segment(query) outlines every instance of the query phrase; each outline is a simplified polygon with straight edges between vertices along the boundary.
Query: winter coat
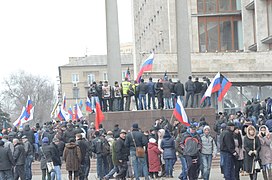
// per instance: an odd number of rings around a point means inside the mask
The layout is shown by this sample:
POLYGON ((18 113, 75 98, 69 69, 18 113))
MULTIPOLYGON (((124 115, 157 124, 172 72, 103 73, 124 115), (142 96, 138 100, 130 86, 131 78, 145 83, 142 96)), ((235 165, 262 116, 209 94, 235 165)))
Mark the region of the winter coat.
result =
POLYGON ((195 93, 201 93, 202 87, 202 83, 198 81, 196 81, 194 82, 195 86, 195 93))
POLYGON ((185 84, 185 88, 186 92, 195 92, 196 88, 194 82, 193 82, 190 80, 188 80, 185 84))
POLYGON ((148 140, 144 135, 143 133, 135 129, 132 132, 127 134, 125 142, 126 147, 130 148, 130 150, 135 151, 136 151, 136 150, 132 137, 131 133, 133 133, 133 137, 135 141, 136 147, 142 147, 147 145, 148 141, 148 140))
POLYGON ((11 150, 9 148, 2 146, 0 146, 0 171, 5 170, 9 170, 13 168, 11 167, 15 165, 14 159, 13 159, 11 150))
POLYGON ((69 171, 78 171, 80 168, 81 161, 82 159, 80 149, 75 143, 71 142, 72 143, 67 143, 65 146, 63 157, 66 163, 66 170, 69 171))
POLYGON ((149 172, 156 172, 160 171, 160 156, 158 156, 162 153, 161 152, 158 148, 158 144, 157 143, 153 143, 149 142, 148 145, 148 160, 149 168, 149 172))
POLYGON ((155 95, 155 83, 151 81, 150 80, 147 84, 147 93, 151 95, 155 95))
POLYGON ((175 143, 174 138, 170 135, 169 131, 165 131, 165 134, 161 143, 161 147, 163 150, 163 158, 166 159, 176 159, 175 143))
POLYGON ((184 96, 185 95, 184 86, 182 83, 178 82, 177 82, 174 87, 174 91, 176 94, 176 96, 184 96))
POLYGON ((201 137, 202 146, 201 151, 202 154, 208 155, 212 154, 215 155, 217 151, 217 148, 214 140, 212 136, 211 135, 205 136, 207 135, 203 134, 199 137, 201 137))
POLYGON ((171 83, 169 81, 165 81, 164 83, 163 81, 163 97, 166 98, 171 98, 171 83))
POLYGON ((114 127, 113 132, 113 137, 117 139, 119 137, 121 130, 119 127, 114 127))
MULTIPOLYGON (((76 143, 80 149, 82 159, 83 158, 86 156, 88 150, 88 146, 86 141, 82 139, 80 139, 76 141, 76 143)), ((81 161, 82 164, 84 164, 84 161, 81 161)))
POLYGON ((146 94, 148 89, 147 85, 145 84, 147 83, 141 82, 138 86, 137 88, 140 95, 141 94, 146 94))
POLYGON ((221 133, 220 138, 220 151, 227 152, 232 154, 235 153, 235 145, 233 136, 233 132, 229 130, 225 130, 221 133))
POLYGON ((34 136, 34 132, 30 129, 29 125, 26 125, 23 130, 22 136, 25 135, 31 144, 34 144, 35 140, 34 136))
POLYGON ((261 164, 263 165, 272 164, 272 148, 271 150, 272 137, 268 130, 269 129, 265 126, 262 126, 258 129, 262 129, 260 128, 265 127, 266 129, 266 135, 264 138, 261 134, 259 130, 259 138, 261 146, 261 149, 259 153, 259 156, 261 160, 261 164))
POLYGON ((270 133, 271 131, 272 133, 272 119, 268 119, 270 120, 267 120, 265 124, 267 127, 270 133))
POLYGON ((116 161, 118 165, 118 161, 120 160, 124 161, 128 161, 129 151, 128 147, 125 146, 125 139, 119 138, 118 138, 115 143, 115 147, 114 151, 116 156, 116 161))
POLYGON ((248 173, 253 174, 254 168, 253 170, 254 160, 260 159, 259 158, 259 152, 261 148, 260 142, 258 137, 256 136, 256 131, 254 127, 253 126, 249 126, 247 129, 247 133, 244 139, 244 148, 245 152, 244 163, 245 166, 244 167, 245 169, 244 170, 248 173), (252 136, 250 136, 249 132, 249 128, 251 127, 254 128, 255 132, 255 134, 252 136), (257 154, 253 154, 249 155, 249 151, 252 151, 255 150, 257 151, 257 154), (255 140, 255 148, 253 145, 255 140))
POLYGON ((54 166, 61 166, 61 161, 60 156, 61 156, 57 145, 52 142, 50 145, 51 147, 52 159, 54 166))
POLYGON ((18 143, 18 144, 15 145, 14 148, 13 158, 15 162, 16 165, 23 165, 25 164, 26 156, 25 152, 24 147, 23 145, 18 143))
POLYGON ((52 158, 53 154, 52 149, 50 145, 46 143, 44 143, 40 148, 40 155, 41 159, 40 164, 41 162, 40 166, 41 170, 43 170, 47 168, 47 167, 46 163, 48 162, 52 162, 52 158))
POLYGON ((72 127, 67 129, 66 130, 63 135, 64 142, 67 143, 68 143, 70 138, 75 138, 75 132, 73 128, 72 127))

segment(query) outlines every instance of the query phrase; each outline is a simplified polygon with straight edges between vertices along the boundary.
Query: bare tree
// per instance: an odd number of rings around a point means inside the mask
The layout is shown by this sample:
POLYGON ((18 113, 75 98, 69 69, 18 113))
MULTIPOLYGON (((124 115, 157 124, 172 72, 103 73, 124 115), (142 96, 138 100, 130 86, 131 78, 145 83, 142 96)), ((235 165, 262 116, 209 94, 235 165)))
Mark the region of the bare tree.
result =
POLYGON ((8 78, 5 79, 3 83, 2 100, 2 106, 5 112, 9 113, 13 122, 18 118, 21 112, 23 106, 25 106, 29 94, 35 108, 34 111, 34 119, 30 122, 31 126, 37 123, 42 123, 50 120, 50 116, 51 110, 53 106, 54 95, 54 84, 47 79, 47 78, 34 75, 27 73, 23 71, 19 71, 21 72, 11 74, 8 78))

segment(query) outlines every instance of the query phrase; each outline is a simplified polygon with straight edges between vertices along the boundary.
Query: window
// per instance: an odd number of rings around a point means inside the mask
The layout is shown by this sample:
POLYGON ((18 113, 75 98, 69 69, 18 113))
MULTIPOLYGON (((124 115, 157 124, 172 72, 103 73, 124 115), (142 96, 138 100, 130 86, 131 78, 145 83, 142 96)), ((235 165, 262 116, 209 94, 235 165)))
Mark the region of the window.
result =
POLYGON ((91 73, 87 75, 87 81, 89 85, 93 83, 95 80, 95 75, 91 73))
POLYGON ((73 88, 73 97, 74 99, 78 99, 79 97, 79 88, 73 88))
POLYGON ((209 52, 224 51, 228 50, 229 51, 241 50, 243 49, 242 40, 243 42, 242 35, 242 27, 241 18, 238 14, 238 16, 229 16, 207 17, 199 17, 199 46, 200 52, 204 52, 208 51, 209 52))
POLYGON ((108 81, 108 76, 107 72, 104 72, 103 75, 103 81, 108 81))
POLYGON ((241 0, 198 0, 197 3, 198 9, 198 13, 201 14, 222 13, 223 12, 234 12, 240 10, 241 10, 241 0))
POLYGON ((75 83, 79 82, 79 74, 72 74, 72 83, 75 83))

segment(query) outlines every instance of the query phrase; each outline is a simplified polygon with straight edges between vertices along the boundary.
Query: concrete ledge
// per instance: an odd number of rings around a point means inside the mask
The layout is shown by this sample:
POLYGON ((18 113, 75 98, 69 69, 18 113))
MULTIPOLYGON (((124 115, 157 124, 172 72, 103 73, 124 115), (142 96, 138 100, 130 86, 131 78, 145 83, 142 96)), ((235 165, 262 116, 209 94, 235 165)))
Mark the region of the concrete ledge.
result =
POLYGON ((269 36, 261 40, 262 43, 267 44, 271 44, 272 42, 272 35, 269 36))

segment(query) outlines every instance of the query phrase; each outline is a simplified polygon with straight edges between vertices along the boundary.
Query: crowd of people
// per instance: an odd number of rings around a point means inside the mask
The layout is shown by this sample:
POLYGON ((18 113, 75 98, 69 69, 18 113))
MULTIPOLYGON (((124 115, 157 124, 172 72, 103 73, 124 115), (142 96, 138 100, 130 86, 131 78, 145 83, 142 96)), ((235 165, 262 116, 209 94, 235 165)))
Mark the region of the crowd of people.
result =
POLYGON ((117 124, 110 130, 106 131, 100 123, 98 131, 94 125, 86 120, 81 120, 66 122, 49 122, 42 125, 37 124, 32 128, 27 124, 22 128, 2 129, 0 136, 0 180, 32 179, 32 161, 39 161, 42 173, 42 179, 58 180, 62 179, 61 169, 64 161, 69 180, 73 179, 87 180, 90 172, 91 158, 96 158, 97 178, 106 180, 113 178, 119 179, 134 178, 138 180, 142 177, 146 179, 156 179, 161 177, 195 180, 199 178, 210 179, 210 174, 213 158, 220 155, 220 165, 223 176, 226 180, 239 180, 241 174, 247 174, 251 180, 257 179, 257 173, 261 171, 264 179, 272 180, 272 152, 271 147, 272 117, 271 110, 272 100, 267 98, 264 105, 256 100, 248 102, 244 112, 239 111, 234 114, 218 113, 214 122, 207 123, 204 116, 198 120, 192 119, 188 128, 175 119, 172 123, 164 117, 154 120, 154 124, 147 130, 142 131, 137 122, 133 123, 131 129, 123 129, 117 124), (178 159, 181 163, 181 169, 173 169, 178 159), (178 177, 174 177, 174 170, 179 172, 178 177), (48 165, 53 164, 52 170, 48 165))
MULTIPOLYGON (((176 101, 178 97, 180 98, 185 107, 187 107, 190 101, 190 108, 196 107, 200 107, 200 100, 209 86, 210 82, 209 78, 203 77, 203 82, 199 82, 199 78, 197 76, 193 82, 191 76, 188 77, 188 81, 183 85, 179 79, 177 82, 173 82, 172 79, 168 79, 166 75, 163 79, 161 77, 157 82, 153 82, 152 77, 149 78, 148 82, 145 82, 142 78, 139 84, 137 81, 131 82, 127 78, 122 82, 120 84, 116 81, 113 86, 109 85, 107 80, 103 83, 101 80, 98 84, 95 82, 92 83, 88 91, 88 96, 91 101, 93 113, 95 113, 95 103, 99 101, 102 111, 126 111, 131 110, 131 101, 133 97, 134 102, 133 109, 137 110, 158 109, 174 109, 176 101)), ((211 102, 209 96, 203 103, 201 107, 207 107, 211 106, 211 102)))

